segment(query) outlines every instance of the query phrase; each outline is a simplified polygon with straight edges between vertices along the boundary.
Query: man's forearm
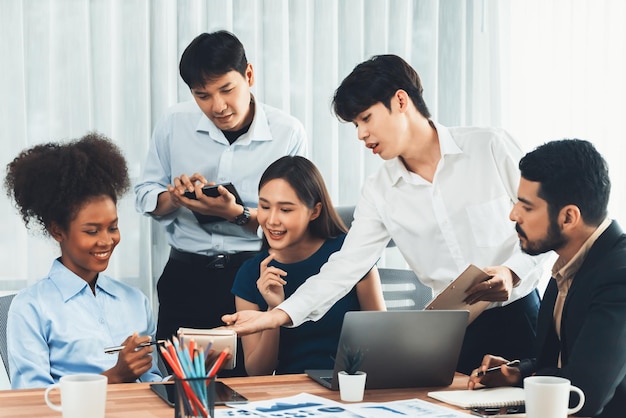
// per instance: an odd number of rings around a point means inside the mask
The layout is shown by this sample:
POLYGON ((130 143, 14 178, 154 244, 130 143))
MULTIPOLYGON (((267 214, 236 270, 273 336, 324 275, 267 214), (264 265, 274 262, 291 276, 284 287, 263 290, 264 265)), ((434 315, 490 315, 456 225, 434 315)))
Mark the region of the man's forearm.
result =
POLYGON ((227 325, 223 328, 235 330, 239 336, 247 335, 271 329, 279 328, 280 326, 292 324, 292 320, 286 312, 278 308, 272 310, 263 312, 255 310, 245 310, 239 311, 233 314, 226 314, 221 318, 227 325))

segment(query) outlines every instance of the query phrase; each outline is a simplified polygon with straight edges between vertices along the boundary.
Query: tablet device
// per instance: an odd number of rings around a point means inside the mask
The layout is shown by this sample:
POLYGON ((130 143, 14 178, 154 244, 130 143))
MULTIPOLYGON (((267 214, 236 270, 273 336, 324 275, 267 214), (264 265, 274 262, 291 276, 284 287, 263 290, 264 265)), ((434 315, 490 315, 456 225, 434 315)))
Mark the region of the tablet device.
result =
MULTIPOLYGON (((247 399, 236 391, 221 381, 217 380, 215 382, 216 398, 215 405, 238 404, 247 403, 247 399)), ((154 383, 150 384, 150 388, 171 407, 175 406, 176 393, 175 392, 175 385, 173 381, 154 383)))
MULTIPOLYGON (((202 189, 204 195, 215 198, 219 196, 218 186, 220 185, 226 188, 230 193, 234 195, 237 204, 244 206, 244 204, 241 198, 236 189, 232 183, 229 182, 216 185, 208 186, 204 186, 202 189)), ((201 214, 196 212, 192 211, 198 222, 202 224, 215 222, 222 221, 227 220, 221 217, 201 214)), ((196 200, 197 198, 194 192, 190 191, 186 191, 184 194, 185 197, 196 200)))
POLYGON ((469 311, 468 325, 470 323, 484 311, 491 302, 485 301, 480 301, 471 305, 465 302, 466 294, 466 290, 478 283, 489 279, 490 277, 486 272, 474 265, 469 265, 464 271, 441 292, 430 302, 426 305, 425 310, 465 310, 469 311))

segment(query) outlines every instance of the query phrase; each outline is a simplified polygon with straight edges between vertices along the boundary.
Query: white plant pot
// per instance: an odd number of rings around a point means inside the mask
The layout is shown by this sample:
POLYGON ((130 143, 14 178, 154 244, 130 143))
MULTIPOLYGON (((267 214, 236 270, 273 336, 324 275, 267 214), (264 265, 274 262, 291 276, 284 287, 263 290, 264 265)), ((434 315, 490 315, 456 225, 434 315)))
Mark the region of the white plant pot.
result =
POLYGON ((360 402, 363 400, 367 373, 360 371, 353 375, 349 375, 344 371, 340 371, 338 374, 340 394, 340 400, 347 402, 360 402))

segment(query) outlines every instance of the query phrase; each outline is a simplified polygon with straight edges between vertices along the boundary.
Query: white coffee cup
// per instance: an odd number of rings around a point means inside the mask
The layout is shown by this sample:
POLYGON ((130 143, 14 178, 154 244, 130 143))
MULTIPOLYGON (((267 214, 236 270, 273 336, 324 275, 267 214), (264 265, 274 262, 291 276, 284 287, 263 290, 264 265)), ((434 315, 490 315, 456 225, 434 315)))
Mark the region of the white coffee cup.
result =
POLYGON ((577 387, 572 385, 570 381, 564 378, 551 376, 532 376, 524 379, 524 386, 526 418, 564 418, 579 411, 585 403, 585 397, 583 391, 577 387), (568 409, 570 392, 576 392, 579 396, 579 402, 574 408, 568 409))
POLYGON ((108 380, 106 376, 97 374, 75 374, 60 377, 59 383, 51 385, 46 388, 44 395, 47 405, 53 410, 62 412, 63 418, 104 418, 107 388, 107 384, 108 380), (56 388, 60 389, 61 395, 61 405, 58 405, 49 400, 49 392, 56 388))

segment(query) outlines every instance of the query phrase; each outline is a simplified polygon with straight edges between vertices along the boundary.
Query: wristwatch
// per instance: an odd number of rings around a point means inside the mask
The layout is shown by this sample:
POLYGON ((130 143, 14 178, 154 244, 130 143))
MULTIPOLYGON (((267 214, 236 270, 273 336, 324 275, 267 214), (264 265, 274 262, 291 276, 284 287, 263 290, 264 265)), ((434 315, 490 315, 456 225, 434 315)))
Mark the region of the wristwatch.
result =
POLYGON ((243 213, 235 217, 233 223, 237 224, 238 225, 244 225, 250 222, 250 215, 249 208, 245 206, 243 206, 243 213))

